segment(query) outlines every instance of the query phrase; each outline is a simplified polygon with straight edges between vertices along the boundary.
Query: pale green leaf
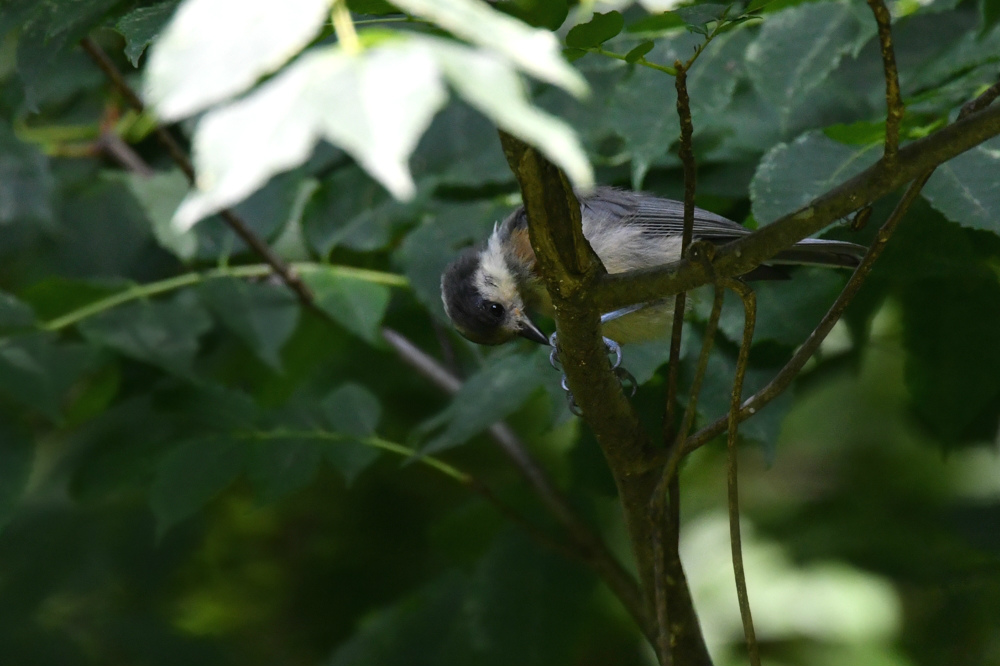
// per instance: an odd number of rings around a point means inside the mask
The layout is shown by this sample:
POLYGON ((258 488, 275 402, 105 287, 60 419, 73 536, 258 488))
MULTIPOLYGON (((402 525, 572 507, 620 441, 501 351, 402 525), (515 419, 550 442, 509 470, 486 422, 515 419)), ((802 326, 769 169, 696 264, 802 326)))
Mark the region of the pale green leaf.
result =
POLYGON ((573 129, 561 120, 533 106, 526 97, 523 83, 508 62, 492 54, 441 40, 427 40, 433 47, 440 65, 449 81, 466 101, 490 118, 501 128, 533 145, 564 170, 575 186, 585 188, 592 186, 594 182, 593 172, 586 154, 573 129))
POLYGON ((447 99, 431 49, 425 44, 411 39, 388 42, 357 55, 348 55, 336 47, 314 50, 240 101, 205 114, 194 135, 194 158, 198 173, 197 190, 185 200, 175 215, 174 226, 183 231, 205 216, 249 195, 275 174, 307 160, 319 138, 324 138, 348 152, 397 198, 410 198, 416 191, 407 167, 407 159, 435 113, 447 99))
POLYGON ((929 200, 933 206, 949 219, 963 226, 1000 233, 1000 144, 1000 139, 993 139, 966 152, 938 167, 922 191, 923 196, 929 200))
POLYGON ((130 174, 127 181, 130 189, 142 207, 151 224, 154 236, 160 245, 184 260, 192 259, 198 251, 198 237, 192 230, 178 231, 171 223, 174 213, 191 187, 186 177, 179 169, 164 172, 158 171, 152 176, 144 176, 137 174, 130 174))
POLYGON ((474 0, 403 0, 394 4, 407 12, 430 20, 461 38, 495 52, 505 60, 513 63, 523 71, 541 80, 557 85, 578 96, 585 94, 587 90, 586 82, 578 72, 566 62, 561 53, 561 45, 553 33, 547 30, 531 28, 522 22, 494 10, 488 4, 474 0))
POLYGON ((330 5, 329 0, 285 0, 279 4, 266 0, 186 0, 177 10, 172 20, 152 48, 146 73, 145 97, 162 119, 173 120, 188 116, 245 90, 261 77, 276 70, 309 43, 322 27, 330 5))

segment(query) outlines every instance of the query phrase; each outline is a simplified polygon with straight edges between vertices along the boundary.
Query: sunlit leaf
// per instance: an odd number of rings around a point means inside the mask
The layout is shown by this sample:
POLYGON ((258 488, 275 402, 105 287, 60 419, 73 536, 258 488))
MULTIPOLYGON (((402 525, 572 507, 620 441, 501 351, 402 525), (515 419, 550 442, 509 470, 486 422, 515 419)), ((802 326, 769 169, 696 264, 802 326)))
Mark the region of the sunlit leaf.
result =
POLYGON ((333 47, 312 51, 243 99, 204 115, 194 136, 194 157, 198 173, 197 190, 179 207, 174 222, 178 229, 186 229, 205 216, 249 195, 275 173, 298 165, 310 155, 318 139, 324 138, 347 151, 397 198, 411 198, 415 191, 406 161, 435 112, 443 105, 446 95, 431 50, 412 39, 387 42, 355 56, 333 47))
POLYGON ((258 78, 277 69, 311 41, 323 24, 330 5, 329 0, 289 0, 278 7, 267 0, 185 0, 177 10, 169 24, 152 48, 146 72, 145 97, 163 120, 172 120, 184 117, 241 92, 252 85, 258 78))

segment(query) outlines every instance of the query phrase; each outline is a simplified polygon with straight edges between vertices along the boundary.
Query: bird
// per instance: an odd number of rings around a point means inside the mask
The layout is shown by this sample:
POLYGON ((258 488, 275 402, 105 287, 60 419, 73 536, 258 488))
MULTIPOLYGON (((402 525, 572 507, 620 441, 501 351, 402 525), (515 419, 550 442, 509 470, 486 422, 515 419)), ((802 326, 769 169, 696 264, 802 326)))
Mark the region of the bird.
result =
MULTIPOLYGON (((485 345, 498 345, 522 337, 544 345, 550 342, 528 313, 552 314, 551 299, 537 271, 535 256, 529 240, 527 215, 522 205, 496 226, 483 246, 465 249, 444 271, 441 281, 441 293, 445 311, 457 331, 468 340, 485 345)), ((583 234, 607 270, 613 274, 670 263, 681 257, 684 203, 646 193, 599 185, 587 194, 577 194, 581 209, 583 234)), ((868 249, 850 242, 810 238, 803 240, 742 277, 746 279, 783 279, 789 276, 779 266, 801 264, 854 268, 868 249)), ((670 297, 602 316, 602 335, 619 343, 639 342, 669 335, 675 299, 670 297)), ((693 238, 721 245, 746 236, 752 231, 729 219, 696 207, 694 211, 693 238)))

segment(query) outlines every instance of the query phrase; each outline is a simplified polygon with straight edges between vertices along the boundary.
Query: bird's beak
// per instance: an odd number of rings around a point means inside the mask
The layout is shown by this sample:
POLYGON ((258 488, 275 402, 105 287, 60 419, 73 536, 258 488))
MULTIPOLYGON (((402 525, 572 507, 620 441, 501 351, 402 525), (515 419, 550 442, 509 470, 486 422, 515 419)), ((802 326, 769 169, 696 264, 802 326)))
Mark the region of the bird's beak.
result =
POLYGON ((528 316, 522 314, 519 318, 519 324, 518 335, 534 342, 548 346, 549 342, 547 337, 528 316))

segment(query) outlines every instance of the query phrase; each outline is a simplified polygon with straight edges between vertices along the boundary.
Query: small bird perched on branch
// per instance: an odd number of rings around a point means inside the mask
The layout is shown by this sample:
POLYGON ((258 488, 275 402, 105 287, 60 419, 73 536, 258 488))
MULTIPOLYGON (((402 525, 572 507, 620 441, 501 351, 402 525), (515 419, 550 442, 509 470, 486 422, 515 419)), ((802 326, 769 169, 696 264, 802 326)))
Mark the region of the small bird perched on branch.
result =
MULTIPOLYGON (((535 257, 529 240, 527 215, 522 205, 496 227, 484 247, 465 250, 443 273, 441 284, 445 310, 458 332, 476 344, 499 345, 519 336, 547 345, 547 338, 528 315, 529 309, 551 315, 551 300, 537 271, 535 257)), ((580 199, 583 233, 609 273, 618 273, 670 263, 680 258, 684 203, 647 194, 600 186, 580 199)), ((788 276, 777 266, 803 264, 855 268, 867 248, 850 242, 807 238, 769 260, 766 264, 744 275, 744 279, 782 279, 788 276)), ((604 315, 603 335, 618 342, 633 342, 665 336, 669 332, 675 298, 671 297, 604 315)), ((695 207, 693 237, 720 245, 749 235, 751 230, 720 216, 695 207)))

